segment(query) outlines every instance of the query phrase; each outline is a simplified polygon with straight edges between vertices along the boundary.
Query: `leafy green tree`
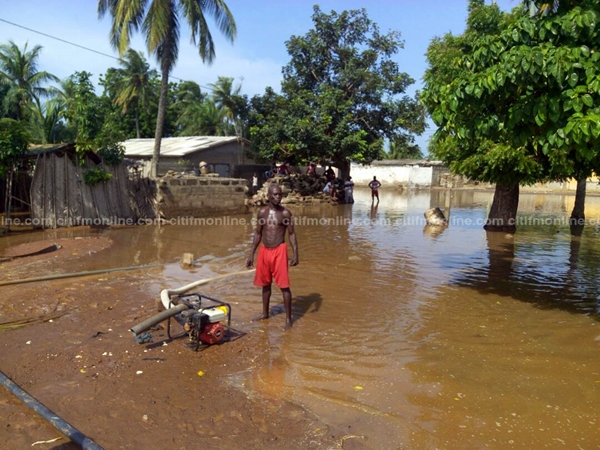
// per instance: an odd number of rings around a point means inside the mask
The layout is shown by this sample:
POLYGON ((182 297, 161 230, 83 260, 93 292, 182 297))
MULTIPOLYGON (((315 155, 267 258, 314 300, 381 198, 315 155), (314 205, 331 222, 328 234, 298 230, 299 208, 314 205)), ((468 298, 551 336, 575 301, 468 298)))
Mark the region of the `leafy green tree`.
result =
POLYGON ((4 178, 5 182, 5 190, 4 209, 6 218, 10 220, 10 211, 13 174, 15 168, 19 163, 21 156, 26 153, 30 140, 29 134, 24 122, 8 118, 0 118, 0 178, 4 178))
POLYGON ((430 66, 425 75, 425 87, 422 97, 434 121, 439 127, 434 136, 430 152, 448 164, 453 171, 476 180, 496 183, 496 191, 485 229, 492 231, 514 231, 520 184, 562 179, 587 173, 598 166, 598 153, 600 89, 598 57, 593 51, 599 41, 599 30, 595 25, 600 12, 596 1, 580 1, 576 7, 567 4, 552 13, 533 14, 524 6, 515 8, 511 14, 501 13, 495 4, 489 5, 473 0, 470 4, 470 12, 465 33, 457 37, 449 35, 431 42, 427 54, 430 66))
POLYGON ((406 88, 415 82, 409 75, 400 71, 398 65, 392 58, 403 45, 399 32, 380 33, 377 25, 369 19, 365 9, 326 14, 315 5, 313 17, 314 29, 303 36, 293 36, 285 43, 292 60, 283 68, 282 99, 270 92, 265 93, 266 98, 263 102, 255 98, 253 103, 258 106, 272 103, 274 110, 263 108, 252 113, 251 124, 251 137, 258 155, 264 160, 285 159, 331 161, 346 177, 350 169, 350 162, 368 163, 379 157, 385 139, 392 141, 402 139, 411 144, 414 140, 414 134, 421 134, 425 128, 424 111, 417 99, 406 96, 406 88))
POLYGON ((97 147, 95 140, 101 129, 104 119, 100 100, 95 93, 94 87, 90 79, 92 74, 86 72, 77 72, 71 76, 68 84, 72 90, 73 98, 68 100, 68 106, 64 114, 71 126, 75 128, 76 132, 75 139, 77 150, 83 152, 96 149, 97 147))
POLYGON ((296 118, 309 114, 307 105, 302 102, 289 103, 284 96, 277 93, 269 86, 263 95, 257 95, 251 98, 248 125, 250 137, 252 141, 251 156, 259 160, 267 161, 288 159, 293 158, 295 162, 309 159, 309 152, 310 146, 295 146, 289 147, 290 136, 295 136, 297 140, 304 133, 305 142, 314 141, 318 139, 317 133, 311 134, 315 130, 296 118))
POLYGON ((151 165, 151 176, 156 178, 160 153, 160 146, 167 109, 169 76, 177 61, 181 19, 185 20, 190 28, 192 41, 197 45, 201 59, 210 64, 215 56, 214 43, 204 14, 212 16, 215 20, 218 28, 228 40, 233 41, 236 35, 236 27, 234 19, 229 9, 223 0, 205 0, 201 2, 189 0, 146 0, 134 2, 122 0, 98 0, 98 13, 101 18, 108 12, 112 19, 110 38, 111 44, 122 55, 126 52, 129 46, 131 34, 141 28, 146 38, 148 52, 156 57, 159 63, 162 77, 155 134, 155 145, 151 165))
POLYGON ((44 84, 52 81, 59 82, 57 77, 45 71, 38 71, 38 62, 42 47, 36 44, 29 52, 26 43, 22 50, 12 41, 0 46, 0 85, 7 87, 2 98, 2 105, 3 116, 12 118, 16 120, 24 120, 29 118, 32 105, 40 107, 41 99, 48 95, 48 89, 44 84))
POLYGON ((121 69, 117 69, 121 76, 115 78, 115 83, 116 97, 114 100, 115 105, 121 107, 121 113, 125 114, 129 109, 133 109, 135 119, 136 135, 138 139, 141 137, 140 126, 140 111, 144 110, 148 111, 152 94, 152 87, 151 80, 156 71, 150 69, 150 67, 143 54, 132 49, 128 50, 120 61, 121 69))
POLYGON ((540 123, 540 143, 543 151, 555 157, 550 147, 561 148, 567 152, 567 162, 564 167, 577 181, 577 187, 575 201, 571 216, 572 225, 583 224, 587 178, 600 168, 600 157, 597 150, 600 132, 600 106, 598 102, 600 71, 598 67, 600 56, 596 54, 600 38, 597 22, 600 18, 600 5, 593 1, 558 0, 553 2, 537 1, 525 1, 529 8, 535 10, 539 27, 539 44, 533 51, 544 51, 547 71, 555 71, 555 78, 548 83, 549 93, 546 104, 542 104, 535 121, 540 123), (556 78, 568 73, 567 81, 562 83, 556 78), (556 101, 563 101, 564 107, 560 116, 556 112, 561 109, 556 101))
POLYGON ((30 139, 29 133, 24 123, 10 118, 2 118, 0 121, 0 178, 4 178, 12 170, 19 160, 27 151, 30 139))

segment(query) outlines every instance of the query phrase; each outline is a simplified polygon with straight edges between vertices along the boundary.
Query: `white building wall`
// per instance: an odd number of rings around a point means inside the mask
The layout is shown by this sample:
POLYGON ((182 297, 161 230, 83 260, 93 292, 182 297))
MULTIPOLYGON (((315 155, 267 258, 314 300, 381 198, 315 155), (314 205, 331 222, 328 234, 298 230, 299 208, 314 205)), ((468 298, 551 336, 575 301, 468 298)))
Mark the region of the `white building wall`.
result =
POLYGON ((429 167, 411 166, 410 169, 410 176, 409 180, 410 184, 410 187, 431 187, 432 183, 433 173, 433 169, 430 165, 429 167))
POLYGON ((432 167, 408 166, 372 166, 352 165, 351 170, 351 175, 356 185, 366 185, 376 176, 383 186, 387 185, 397 187, 401 186, 413 188, 418 187, 431 187, 433 171, 432 167))

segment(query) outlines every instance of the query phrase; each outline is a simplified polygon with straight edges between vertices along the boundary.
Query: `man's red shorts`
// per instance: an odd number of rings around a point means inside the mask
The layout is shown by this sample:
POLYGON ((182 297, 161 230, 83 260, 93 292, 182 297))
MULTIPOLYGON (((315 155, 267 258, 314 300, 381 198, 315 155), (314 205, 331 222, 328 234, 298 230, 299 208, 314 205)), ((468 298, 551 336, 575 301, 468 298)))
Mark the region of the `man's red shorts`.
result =
POLYGON ((270 286, 274 277, 276 285, 280 288, 289 288, 290 286, 288 271, 288 255, 286 242, 285 242, 274 248, 268 248, 261 244, 258 253, 254 283, 257 286, 270 286))

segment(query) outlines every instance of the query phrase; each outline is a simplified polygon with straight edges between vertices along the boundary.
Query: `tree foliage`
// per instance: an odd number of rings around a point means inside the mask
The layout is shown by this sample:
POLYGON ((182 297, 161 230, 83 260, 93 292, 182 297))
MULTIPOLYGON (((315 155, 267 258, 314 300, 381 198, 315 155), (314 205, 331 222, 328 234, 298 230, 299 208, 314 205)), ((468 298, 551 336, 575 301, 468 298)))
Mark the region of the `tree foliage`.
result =
POLYGON ((9 43, 0 45, 0 85, 6 87, 3 93, 2 106, 3 116, 12 118, 16 120, 22 120, 30 118, 30 112, 34 105, 40 106, 41 99, 48 95, 48 89, 43 85, 50 81, 58 81, 57 77, 45 71, 39 71, 37 67, 42 47, 38 45, 29 50, 26 43, 22 50, 12 41, 7 42, 9 43))
POLYGON ((600 55, 595 51, 600 41, 600 28, 596 25, 600 15, 600 5, 594 1, 582 1, 575 7, 563 8, 551 14, 532 15, 526 7, 515 8, 511 14, 500 13, 496 5, 475 5, 469 16, 467 31, 460 37, 448 36, 432 41, 427 54, 431 67, 426 71, 423 98, 434 121, 439 127, 434 136, 433 153, 449 164, 454 171, 482 181, 528 184, 542 181, 563 179, 598 166, 598 138, 600 134, 600 55))
POLYGON ((418 145, 412 144, 408 144, 404 142, 400 141, 391 141, 389 145, 388 151, 383 151, 382 155, 382 159, 422 159, 423 155, 418 145))
POLYGON ((163 135, 168 99, 169 76, 178 59, 179 41, 182 19, 186 22, 191 32, 191 40, 197 47, 202 61, 211 64, 215 56, 214 43, 206 19, 207 14, 215 19, 217 27, 228 40, 233 42, 236 35, 236 26, 233 16, 223 0, 205 0, 201 2, 185 0, 164 1, 160 0, 141 1, 111 0, 98 0, 98 13, 100 18, 108 13, 112 19, 112 25, 110 33, 110 43, 122 56, 128 50, 132 33, 141 29, 145 36, 149 54, 155 56, 160 65, 160 71, 162 76, 155 134, 155 145, 151 165, 151 175, 155 177, 157 173, 161 139, 163 135))
POLYGON ((140 113, 143 111, 148 111, 150 104, 150 98, 153 93, 152 78, 156 75, 156 71, 150 69, 149 65, 142 53, 131 49, 129 49, 120 61, 121 68, 117 70, 119 76, 114 78, 114 87, 115 93, 114 104, 121 107, 121 113, 125 114, 129 109, 133 109, 136 127, 136 137, 141 138, 140 123, 140 113))
POLYGON ((211 96, 216 105, 224 114, 229 127, 233 129, 233 134, 239 136, 243 136, 243 121, 247 112, 247 101, 245 97, 241 95, 241 84, 234 85, 234 79, 230 77, 218 77, 217 82, 213 84, 209 84, 213 91, 211 96))
POLYGON ((23 122, 18 121, 8 118, 2 118, 0 121, 0 178, 5 177, 8 172, 11 171, 22 155, 26 153, 28 146, 30 137, 26 128, 23 122))
POLYGON ((369 19, 364 9, 325 14, 315 5, 312 19, 315 27, 303 36, 293 36, 285 43, 292 60, 283 69, 282 95, 267 90, 262 98, 252 98, 253 111, 250 118, 250 135, 258 155, 264 159, 282 159, 332 161, 344 171, 349 169, 349 161, 368 163, 379 157, 385 139, 395 140, 402 139, 409 143, 425 128, 424 111, 417 100, 406 95, 406 90, 414 81, 408 74, 401 72, 393 57, 403 45, 398 31, 381 34, 376 24, 369 19))
MULTIPOLYGON (((600 4, 596 1, 532 2, 537 9, 521 5, 509 13, 501 13, 496 4, 484 5, 481 0, 471 0, 466 32, 460 36, 447 35, 432 41, 427 53, 430 67, 426 72, 422 99, 438 128, 429 152, 447 163, 453 171, 477 180, 499 183, 501 192, 519 193, 509 186, 576 177, 585 177, 600 166, 598 139, 600 135, 600 57, 596 52, 600 39, 600 29, 597 25, 600 14, 600 4)), ((491 208, 496 213, 515 218, 518 201, 501 201, 513 211, 491 208)))
POLYGON ((75 126, 76 132, 76 136, 75 140, 78 151, 83 152, 96 149, 95 139, 102 128, 103 120, 101 104, 99 99, 95 93, 94 87, 90 79, 92 74, 85 72, 77 72, 69 78, 73 89, 72 93, 73 97, 69 102, 69 106, 65 113, 65 117, 75 126))

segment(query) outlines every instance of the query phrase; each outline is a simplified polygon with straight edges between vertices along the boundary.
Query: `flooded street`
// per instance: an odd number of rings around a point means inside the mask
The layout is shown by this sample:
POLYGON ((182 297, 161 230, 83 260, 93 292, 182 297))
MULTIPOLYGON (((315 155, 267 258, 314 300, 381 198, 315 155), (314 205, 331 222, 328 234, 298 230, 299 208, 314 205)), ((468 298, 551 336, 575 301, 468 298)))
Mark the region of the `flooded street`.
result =
MULTIPOLYGON (((209 284, 202 292, 233 304, 233 325, 237 330, 262 332, 262 348, 257 350, 269 363, 251 373, 233 373, 225 382, 239 390, 302 404, 326 422, 347 430, 346 440, 355 440, 370 449, 600 449, 599 407, 600 393, 600 298, 597 290, 600 255, 600 197, 587 196, 586 205, 587 224, 581 237, 572 237, 567 223, 574 197, 521 193, 517 234, 487 233, 482 228, 494 195, 490 192, 455 191, 451 193, 450 226, 443 230, 426 229, 422 212, 447 203, 446 192, 391 192, 382 188, 380 205, 373 209, 369 191, 356 188, 354 205, 290 207, 295 217, 301 264, 290 269, 295 326, 286 333, 280 291, 274 288, 271 308, 275 313, 269 321, 251 322, 261 311, 260 289, 253 286, 251 274, 209 284)), ((111 238, 116 243, 86 262, 76 261, 64 271, 72 272, 164 262, 163 276, 151 284, 156 299, 163 288, 176 288, 201 278, 243 270, 252 237, 251 214, 205 219, 203 224, 181 224, 96 230, 57 230, 44 232, 44 238, 97 235, 111 238), (180 268, 179 260, 184 252, 193 253, 197 263, 193 271, 180 268)), ((39 233, 4 237, 0 245, 5 246, 40 239, 39 233)))

